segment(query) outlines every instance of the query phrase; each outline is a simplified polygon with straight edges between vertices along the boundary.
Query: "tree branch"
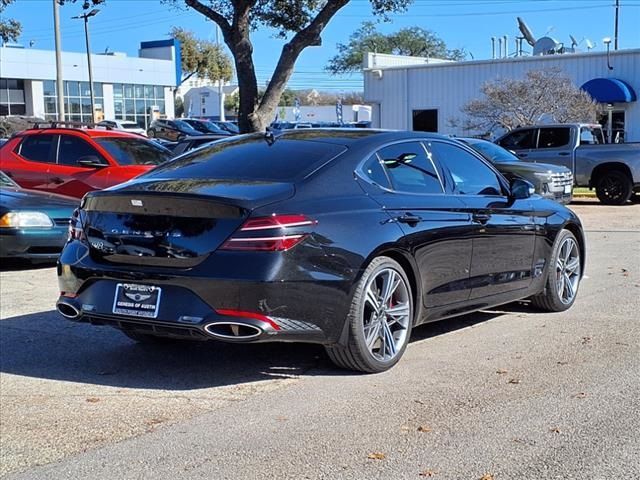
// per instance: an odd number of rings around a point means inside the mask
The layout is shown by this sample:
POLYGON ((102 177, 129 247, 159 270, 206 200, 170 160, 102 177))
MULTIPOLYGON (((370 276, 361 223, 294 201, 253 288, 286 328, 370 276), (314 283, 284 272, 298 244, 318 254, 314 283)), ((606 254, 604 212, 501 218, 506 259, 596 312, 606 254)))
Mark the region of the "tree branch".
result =
POLYGON ((225 17, 213 9, 203 4, 198 0, 184 0, 186 5, 192 8, 207 17, 214 21, 220 28, 224 36, 225 36, 231 32, 231 26, 225 17))
POLYGON ((349 0, 329 0, 312 21, 304 28, 295 34, 289 43, 284 45, 280 58, 258 109, 260 114, 265 114, 271 112, 277 105, 280 95, 284 89, 292 73, 296 61, 301 52, 308 46, 321 44, 321 33, 328 23, 339 10, 349 3, 349 0))

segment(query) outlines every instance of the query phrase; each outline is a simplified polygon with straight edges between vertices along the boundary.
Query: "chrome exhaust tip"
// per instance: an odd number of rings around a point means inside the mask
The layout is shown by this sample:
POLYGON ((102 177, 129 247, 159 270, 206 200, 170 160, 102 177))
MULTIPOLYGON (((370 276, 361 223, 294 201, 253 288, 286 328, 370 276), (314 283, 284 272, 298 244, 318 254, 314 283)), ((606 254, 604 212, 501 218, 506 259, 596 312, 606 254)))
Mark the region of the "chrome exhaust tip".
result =
POLYGON ((224 321, 210 323, 204 326, 204 330, 211 336, 225 340, 239 340, 237 341, 256 339, 265 333, 264 330, 255 325, 248 323, 224 321))
POLYGON ((80 315, 80 311, 72 304, 67 302, 59 301, 56 305, 57 310, 60 314, 66 318, 71 319, 77 319, 80 315))

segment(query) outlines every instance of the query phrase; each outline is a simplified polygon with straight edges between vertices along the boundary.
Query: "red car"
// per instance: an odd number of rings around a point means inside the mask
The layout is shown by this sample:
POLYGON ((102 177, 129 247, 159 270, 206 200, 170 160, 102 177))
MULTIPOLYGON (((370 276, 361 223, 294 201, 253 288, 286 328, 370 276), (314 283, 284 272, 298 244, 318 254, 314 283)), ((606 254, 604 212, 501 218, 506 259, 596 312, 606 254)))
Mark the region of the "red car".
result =
POLYGON ((0 168, 19 185, 23 188, 43 191, 80 198, 89 191, 103 189, 126 181, 171 158, 171 152, 157 143, 135 134, 104 129, 86 128, 61 128, 35 128, 26 130, 15 135, 0 147, 0 168))

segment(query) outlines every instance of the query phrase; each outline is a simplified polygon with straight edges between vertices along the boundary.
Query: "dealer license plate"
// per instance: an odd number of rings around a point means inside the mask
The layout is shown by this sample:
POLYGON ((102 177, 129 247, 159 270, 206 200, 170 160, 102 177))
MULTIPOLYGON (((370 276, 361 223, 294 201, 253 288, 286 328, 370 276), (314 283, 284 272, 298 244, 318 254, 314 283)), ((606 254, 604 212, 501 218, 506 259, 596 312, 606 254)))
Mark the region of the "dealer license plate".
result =
POLYGON ((113 314, 125 315, 148 318, 157 318, 161 294, 161 288, 153 286, 125 283, 117 283, 115 291, 115 296, 113 306, 113 314))
POLYGON ((572 189, 572 186, 570 185, 565 185, 564 188, 564 193, 566 194, 571 193, 572 189))

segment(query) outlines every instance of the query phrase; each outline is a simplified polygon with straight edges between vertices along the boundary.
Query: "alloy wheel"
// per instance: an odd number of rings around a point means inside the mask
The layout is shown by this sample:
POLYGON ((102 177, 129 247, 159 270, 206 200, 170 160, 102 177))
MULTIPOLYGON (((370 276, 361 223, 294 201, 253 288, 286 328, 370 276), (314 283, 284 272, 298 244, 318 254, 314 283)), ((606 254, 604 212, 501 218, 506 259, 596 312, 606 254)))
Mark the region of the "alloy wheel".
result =
POLYGON ((411 300, 409 287, 403 277, 395 270, 391 268, 385 268, 372 277, 367 284, 365 291, 363 315, 363 321, 364 337, 367 349, 375 359, 385 362, 391 361, 398 355, 407 339, 408 329, 411 319, 411 300))
POLYGON ((578 246, 574 239, 570 238, 565 238, 558 251, 558 256, 556 262, 556 268, 557 290, 558 296, 562 303, 566 304, 570 304, 576 295, 580 278, 580 256, 578 246))

